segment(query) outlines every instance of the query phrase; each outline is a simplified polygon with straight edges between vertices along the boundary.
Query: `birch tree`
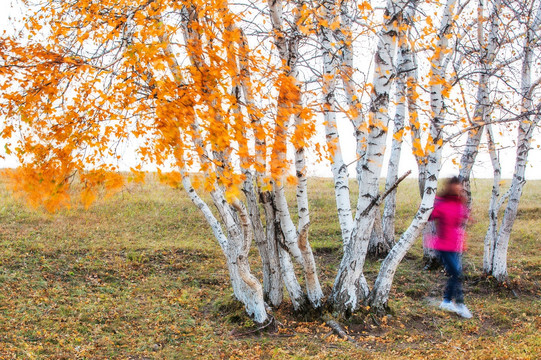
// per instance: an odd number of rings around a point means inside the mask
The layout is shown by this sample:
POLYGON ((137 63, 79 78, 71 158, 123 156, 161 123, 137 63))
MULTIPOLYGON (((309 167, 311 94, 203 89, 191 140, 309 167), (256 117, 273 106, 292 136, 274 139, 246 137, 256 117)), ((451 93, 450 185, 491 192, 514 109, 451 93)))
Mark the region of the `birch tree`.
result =
MULTIPOLYGON (((406 73, 406 93, 408 112, 408 119, 412 148, 412 153, 416 162, 418 173, 418 179, 419 193, 421 198, 423 197, 427 173, 426 169, 428 160, 422 145, 423 126, 421 123, 421 106, 419 106, 419 75, 417 55, 415 51, 406 52, 407 57, 403 60, 411 64, 411 70, 406 73)), ((437 256, 434 250, 427 246, 428 240, 435 230, 432 224, 429 223, 423 230, 423 260, 425 264, 425 269, 429 269, 433 267, 437 264, 437 256)), ((412 34, 414 27, 408 28, 408 41, 414 44, 414 38, 412 34)), ((390 232, 390 223, 392 220, 388 219, 387 232, 390 232)), ((391 233, 387 233, 388 238, 391 233)), ((388 214, 390 210, 388 207, 388 214)))
MULTIPOLYGON (((497 234, 494 238, 495 229, 489 226, 487 233, 488 238, 486 253, 487 260, 484 270, 493 275, 498 281, 503 282, 507 279, 507 253, 511 231, 517 215, 518 207, 525 181, 525 171, 533 134, 541 117, 538 113, 532 116, 527 114, 518 124, 515 168, 510 188, 507 196, 507 205, 497 234)), ((523 48, 523 56, 521 70, 521 84, 520 89, 522 113, 527 113, 534 109, 533 96, 536 87, 541 83, 540 78, 532 82, 532 71, 534 52, 534 45, 538 40, 538 29, 541 24, 541 4, 537 4, 537 9, 533 9, 533 4, 526 16, 527 20, 523 48)))
POLYGON ((364 280, 363 268, 374 220, 378 209, 375 205, 378 198, 378 183, 385 150, 386 132, 389 121, 389 116, 387 109, 389 102, 389 95, 392 84, 393 60, 395 53, 399 23, 405 3, 388 1, 386 7, 384 15, 384 24, 378 35, 378 43, 374 57, 374 66, 373 85, 370 103, 365 157, 362 161, 362 171, 359 178, 359 195, 353 229, 350 238, 345 247, 344 253, 333 288, 331 301, 339 312, 354 312, 370 292, 364 280))
MULTIPOLYGON (((524 94, 529 93, 530 99, 535 94, 535 84, 528 86, 532 75, 527 70, 537 47, 535 41, 531 41, 531 26, 535 26, 535 2, 530 2, 524 6, 514 8, 514 4, 493 1, 490 15, 485 19, 483 15, 483 2, 479 2, 478 13, 478 41, 479 61, 474 61, 482 67, 478 70, 479 77, 472 124, 461 161, 461 176, 466 186, 468 196, 471 204, 471 192, 469 188, 469 179, 480 144, 482 130, 486 127, 487 146, 494 174, 492 192, 488 210, 489 224, 484 242, 483 268, 485 273, 492 274, 496 240, 499 236, 499 211, 513 191, 516 194, 518 187, 515 179, 513 189, 501 196, 500 192, 501 174, 501 167, 498 154, 498 147, 493 128, 499 125, 491 123, 503 120, 495 118, 494 114, 502 100, 498 99, 489 99, 491 88, 490 78, 504 68, 515 69, 518 62, 522 59, 520 74, 520 85, 517 91, 511 84, 515 81, 510 77, 505 78, 505 85, 500 85, 499 93, 506 88, 513 95, 507 95, 508 99, 519 97, 521 101, 519 114, 511 117, 512 121, 518 123, 517 154, 516 164, 521 163, 527 155, 529 148, 527 137, 523 135, 527 130, 522 122, 535 121, 536 111, 526 99, 524 94), (515 53, 514 46, 522 33, 528 43, 528 50, 522 45, 518 55, 509 57, 509 53, 515 53), (502 19, 506 19, 507 23, 501 24, 506 28, 516 29, 514 34, 499 34, 499 29, 502 19), (487 37, 483 34, 484 28, 481 24, 485 22, 489 25, 489 33, 487 37), (523 33, 521 23, 527 24, 523 33), (499 53, 505 54, 497 59, 499 53)), ((524 175, 515 164, 515 175, 520 178, 524 175)), ((502 281, 506 280, 506 275, 502 275, 501 270, 497 280, 502 281)), ((500 110, 500 114, 508 113, 510 109, 500 110)), ((511 209, 508 216, 512 216, 513 211, 511 209)), ((511 125, 506 125, 508 131, 511 125)), ((505 120, 508 124, 513 122, 505 120)), ((515 197, 515 201, 521 197, 515 197)))
POLYGON ((497 0, 493 2, 491 11, 487 21, 490 27, 488 39, 485 39, 484 28, 484 14, 485 6, 484 1, 479 1, 478 5, 477 44, 479 51, 479 57, 478 62, 480 66, 475 108, 473 114, 472 122, 476 126, 469 131, 464 151, 460 161, 460 172, 459 177, 463 183, 470 208, 471 205, 470 175, 478 153, 481 140, 484 129, 484 124, 487 118, 487 113, 490 107, 490 76, 493 70, 494 61, 498 51, 498 34, 500 21, 498 14, 501 9, 501 1, 497 0))
MULTIPOLYGON (((352 122, 356 130, 360 132, 360 125, 362 121, 358 109, 356 112, 355 90, 351 83, 353 70, 352 66, 353 56, 351 48, 351 21, 347 2, 343 1, 341 5, 341 21, 343 28, 334 32, 328 26, 320 25, 318 35, 321 48, 323 66, 322 85, 323 109, 326 141, 330 157, 331 169, 333 176, 335 192, 335 198, 342 239, 344 246, 348 243, 353 229, 353 221, 350 198, 348 169, 343 159, 336 119, 336 81, 339 65, 344 70, 342 77, 348 105, 354 113, 352 122), (339 40, 343 48, 341 57, 336 54, 333 44, 339 40)), ((321 1, 322 17, 328 25, 338 21, 336 11, 336 1, 321 1)), ((359 145, 357 145, 357 154, 359 155, 359 145)))
MULTIPOLYGON (((283 30, 281 2, 269 3, 276 45, 279 51, 278 75, 265 84, 274 67, 251 50, 245 33, 240 26, 240 15, 232 12, 228 3, 149 1, 145 3, 127 2, 124 7, 114 3, 84 4, 47 1, 39 10, 39 22, 30 16, 27 20, 31 34, 46 25, 50 35, 43 45, 21 45, 9 41, 3 69, 18 68, 18 74, 3 97, 2 110, 9 122, 1 134, 7 138, 13 130, 23 134, 19 155, 22 166, 14 176, 16 188, 26 192, 35 204, 46 202, 50 211, 69 203, 69 180, 76 175, 83 186, 81 197, 86 206, 92 202, 100 186, 122 187, 122 180, 115 172, 117 166, 104 160, 117 157, 114 146, 136 137, 140 162, 173 167, 174 171, 161 177, 175 186, 182 184, 191 199, 204 215, 224 253, 234 294, 257 323, 268 320, 265 298, 273 307, 281 304, 283 283, 296 310, 305 309, 307 296, 313 308, 321 306, 322 293, 308 239, 309 218, 303 149, 314 132, 311 111, 303 106, 295 69, 299 40, 297 29, 283 30), (295 141, 299 227, 295 228, 290 216, 284 192, 289 163, 286 143, 295 141), (263 266, 264 287, 250 270, 249 251, 254 237, 258 246, 263 266), (301 264, 306 282, 306 296, 296 277, 291 257, 301 264), (274 118, 265 115, 264 108, 276 109, 274 118), (293 118, 297 130, 292 134, 287 131, 293 118), (208 195, 217 212, 213 212, 202 192, 208 195), (259 200, 263 207, 266 222, 260 213, 259 200)), ((142 172, 139 164, 134 173, 142 172)))
MULTIPOLYGON (((331 164, 343 254, 328 301, 338 314, 348 314, 367 304, 378 311, 386 308, 395 270, 427 222, 434 202, 441 161, 447 126, 454 129, 461 123, 448 108, 454 83, 462 84, 455 73, 464 58, 459 53, 461 14, 469 1, 448 0, 436 8, 440 18, 437 26, 423 7, 437 6, 416 1, 388 0, 383 11, 374 10, 368 2, 322 0, 317 2, 269 0, 261 3, 243 3, 161 0, 88 3, 47 0, 25 20, 29 41, 8 37, 0 44, 0 75, 7 79, 0 97, 0 112, 6 119, 0 133, 22 164, 13 176, 15 190, 24 192, 33 205, 43 204, 51 211, 70 204, 75 178, 81 189, 76 195, 88 207, 103 188, 112 193, 124 185, 120 174, 121 148, 135 147, 137 165, 131 169, 133 177, 144 178, 143 165, 156 165, 161 179, 175 187, 183 187, 214 233, 228 267, 233 293, 257 324, 270 320, 269 308, 282 305, 285 289, 294 309, 299 312, 322 308, 324 299, 309 235, 311 221, 307 179, 309 149, 316 151, 317 114, 321 114, 327 154, 331 164), (407 229, 394 245, 395 194, 404 132, 409 130, 419 169, 420 206, 407 229), (383 237, 375 239, 389 245, 380 252, 388 251, 372 289, 364 276, 364 267, 380 208, 384 200, 383 237), (337 122, 343 117, 352 122, 355 142, 355 172, 359 194, 353 211, 347 170, 337 122), (356 43, 361 38, 374 48, 370 69, 372 81, 357 81, 361 71, 355 67, 356 43), (391 117, 394 122, 388 177, 383 194, 378 191, 391 117), (251 269, 250 248, 255 242, 261 263, 261 281, 251 269), (286 193, 287 184, 295 188, 297 215, 291 213, 286 193), (303 72, 310 71, 315 81, 303 72)), ((522 64, 522 121, 519 128, 516 174, 500 229, 496 232, 498 208, 503 204, 495 178, 491 211, 491 227, 487 237, 486 266, 500 273, 522 186, 529 147, 539 116, 532 115, 534 90, 540 82, 530 78, 539 15, 531 17, 522 47, 526 58, 522 64)), ((480 6, 477 39, 481 67, 476 97, 465 99, 476 104, 468 145, 469 156, 465 161, 472 165, 480 142, 480 127, 485 126, 495 174, 499 174, 496 142, 489 119, 489 93, 497 47, 491 45, 498 36, 498 0, 486 22, 480 6), (485 41, 484 25, 490 23, 490 34, 485 41)))
MULTIPOLYGON (((285 195, 283 174, 279 174, 278 181, 274 182, 277 212, 286 244, 292 253, 297 254, 296 258, 303 267, 306 281, 308 299, 309 299, 313 307, 318 308, 322 305, 323 294, 319 282, 314 257, 308 239, 308 228, 310 223, 308 205, 307 184, 304 154, 304 145, 297 143, 295 153, 295 163, 298 180, 297 189, 297 199, 299 222, 298 229, 295 228, 290 216, 285 195)), ((295 125, 297 129, 302 129, 304 121, 303 114, 299 112, 300 102, 301 101, 298 86, 296 62, 299 57, 299 47, 300 33, 297 26, 299 22, 302 9, 296 8, 296 14, 293 21, 289 36, 285 34, 282 16, 283 10, 281 1, 269 0, 270 16, 276 45, 282 65, 282 72, 290 83, 288 87, 282 87, 282 93, 278 95, 278 100, 290 97, 293 92, 293 99, 289 99, 290 106, 297 109, 296 113, 284 108, 283 101, 279 102, 276 121, 276 133, 274 150, 278 150, 277 158, 280 170, 285 159, 284 146, 287 138, 284 133, 289 125, 289 116, 295 115, 295 125)))
MULTIPOLYGON (((416 72, 416 64, 413 58, 410 40, 413 25, 413 21, 418 3, 418 1, 412 1, 404 12, 403 19, 404 24, 400 30, 398 39, 399 43, 399 49, 397 55, 396 68, 396 88, 395 93, 396 103, 393 127, 393 136, 385 186, 385 190, 389 190, 397 181, 405 127, 407 116, 407 97, 408 79, 411 79, 415 74, 410 75, 411 72, 416 72)), ((386 255, 394 244, 395 240, 396 191, 394 189, 385 199, 382 223, 382 231, 381 248, 376 250, 377 254, 386 255)), ((414 81, 409 81, 410 87, 414 81)))
POLYGON ((437 35, 437 43, 435 52, 432 58, 430 74, 430 104, 433 116, 430 127, 431 147, 427 157, 426 176, 421 204, 413 220, 407 229, 382 263, 380 270, 370 297, 370 305, 378 309, 383 309, 387 303, 394 275, 399 264, 428 220, 434 203, 441 164, 441 156, 443 141, 442 135, 443 123, 445 116, 445 104, 446 94, 445 89, 447 85, 444 55, 448 47, 449 40, 448 35, 452 29, 453 19, 457 12, 456 5, 457 0, 447 0, 443 12, 439 31, 437 35))

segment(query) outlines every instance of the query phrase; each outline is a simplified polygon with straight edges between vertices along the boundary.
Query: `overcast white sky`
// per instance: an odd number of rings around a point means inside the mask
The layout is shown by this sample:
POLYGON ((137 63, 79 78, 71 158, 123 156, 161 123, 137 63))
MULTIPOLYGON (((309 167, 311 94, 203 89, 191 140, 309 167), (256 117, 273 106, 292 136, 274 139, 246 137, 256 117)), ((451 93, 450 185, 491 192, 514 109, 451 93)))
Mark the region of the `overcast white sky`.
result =
MULTIPOLYGON (((352 134, 352 128, 349 120, 343 118, 337 122, 341 136, 341 143, 345 160, 347 164, 355 159, 355 143, 352 134)), ((535 137, 533 147, 530 153, 528 169, 526 175, 528 179, 541 179, 541 150, 537 148, 541 137, 538 129, 535 137)), ((10 17, 15 18, 21 16, 16 7, 11 6, 12 0, 0 0, 0 32, 8 31, 12 32, 14 28, 13 22, 9 20, 10 17)), ((515 150, 513 147, 500 151, 502 169, 504 178, 511 178, 513 174, 515 150)), ((473 176, 477 178, 488 178, 492 177, 492 170, 488 156, 484 153, 481 153, 473 172, 473 176)), ((402 160, 400 164, 400 174, 411 169, 415 175, 417 168, 407 140, 406 141, 403 150, 402 160)), ((458 168, 452 164, 451 158, 459 159, 458 155, 454 153, 452 149, 446 148, 445 153, 442 170, 442 176, 450 176, 458 173, 458 168)), ((328 165, 315 164, 309 168, 309 174, 313 176, 323 176, 328 177, 332 176, 328 165)), ((134 164, 135 159, 130 158, 130 154, 134 153, 130 149, 126 149, 126 156, 122 163, 123 167, 127 169, 134 164)), ((0 167, 10 167, 16 165, 12 159, 7 159, 3 161, 0 159, 0 167)), ((511 145, 513 140, 516 136, 514 132, 506 134, 505 142, 511 145)), ((354 165, 350 165, 350 176, 354 176, 354 165)), ((324 143, 324 134, 320 133, 320 141, 324 143)), ((384 165, 383 176, 385 175, 386 164, 384 165)), ((391 139, 389 135, 389 145, 391 139)))

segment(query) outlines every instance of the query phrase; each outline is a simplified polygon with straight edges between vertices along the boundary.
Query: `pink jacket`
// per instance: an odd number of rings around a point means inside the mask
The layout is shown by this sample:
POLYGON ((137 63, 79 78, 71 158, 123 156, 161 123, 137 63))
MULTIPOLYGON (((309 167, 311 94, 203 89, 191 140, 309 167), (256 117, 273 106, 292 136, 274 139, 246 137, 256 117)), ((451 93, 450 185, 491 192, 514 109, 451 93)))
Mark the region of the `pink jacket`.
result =
POLYGON ((451 196, 445 197, 437 197, 434 206, 430 219, 436 222, 436 232, 430 242, 429 247, 439 251, 460 252, 464 251, 464 239, 465 235, 463 226, 469 215, 467 208, 459 197, 451 196))

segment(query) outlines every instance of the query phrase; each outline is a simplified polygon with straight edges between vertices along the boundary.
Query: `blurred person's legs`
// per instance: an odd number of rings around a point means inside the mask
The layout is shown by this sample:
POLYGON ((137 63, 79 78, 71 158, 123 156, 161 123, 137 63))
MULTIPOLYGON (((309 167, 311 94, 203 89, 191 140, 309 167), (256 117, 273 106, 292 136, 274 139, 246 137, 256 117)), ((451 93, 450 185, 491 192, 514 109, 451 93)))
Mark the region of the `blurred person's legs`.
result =
POLYGON ((464 303, 462 284, 462 258, 460 253, 454 252, 448 252, 440 251, 439 254, 442 262, 449 276, 449 277, 444 294, 444 299, 440 307, 445 310, 452 311, 463 317, 468 319, 472 317, 471 313, 464 303), (456 305, 452 303, 453 298, 455 299, 456 305))
POLYGON ((445 289, 444 296, 444 300, 451 302, 454 299, 456 303, 462 303, 464 302, 462 286, 462 267, 461 254, 457 252, 452 252, 440 251, 439 254, 443 264, 449 276, 449 278, 445 289))

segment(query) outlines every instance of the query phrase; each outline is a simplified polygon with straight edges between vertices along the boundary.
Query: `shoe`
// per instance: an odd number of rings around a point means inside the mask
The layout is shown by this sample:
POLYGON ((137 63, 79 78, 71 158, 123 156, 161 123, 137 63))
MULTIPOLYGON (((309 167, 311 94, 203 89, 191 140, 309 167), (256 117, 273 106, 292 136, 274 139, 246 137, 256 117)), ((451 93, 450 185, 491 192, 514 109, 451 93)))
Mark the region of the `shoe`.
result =
POLYGON ((448 300, 443 300, 441 304, 439 306, 440 309, 448 311, 457 313, 457 309, 454 303, 448 300))
POLYGON ((460 316, 464 318, 468 319, 472 318, 472 314, 469 310, 464 303, 458 303, 460 304, 456 304, 455 309, 456 307, 456 313, 460 316))

